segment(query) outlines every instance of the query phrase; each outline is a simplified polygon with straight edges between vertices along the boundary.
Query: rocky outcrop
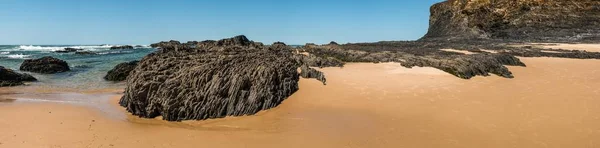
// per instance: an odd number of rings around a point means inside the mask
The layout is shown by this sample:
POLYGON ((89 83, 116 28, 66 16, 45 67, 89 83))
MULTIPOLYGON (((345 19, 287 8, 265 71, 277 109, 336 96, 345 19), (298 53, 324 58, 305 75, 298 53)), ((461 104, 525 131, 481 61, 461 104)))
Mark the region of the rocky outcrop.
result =
POLYGON ((23 85, 24 84, 23 82, 33 81, 37 81, 37 79, 32 76, 28 74, 24 74, 18 73, 10 69, 0 66, 0 87, 13 86, 23 85))
POLYGON ((326 85, 326 80, 325 75, 321 72, 310 67, 306 65, 302 65, 300 69, 301 69, 300 77, 301 75, 304 78, 314 78, 320 81, 325 85, 326 85))
POLYGON ((439 69, 463 79, 469 79, 478 75, 483 76, 489 76, 489 73, 495 74, 502 77, 508 78, 512 78, 514 77, 507 67, 503 65, 518 66, 525 66, 525 64, 523 63, 516 57, 504 54, 474 54, 472 55, 457 55, 453 56, 433 57, 415 57, 405 58, 401 63, 402 66, 409 68, 416 66, 421 67, 431 67, 439 69))
MULTIPOLYGON (((516 66, 526 66, 517 58, 508 54, 495 54, 483 53, 471 55, 467 55, 439 50, 443 47, 450 47, 454 46, 461 47, 470 47, 466 45, 456 44, 446 44, 423 42, 381 42, 377 43, 366 43, 338 45, 310 46, 306 46, 301 49, 319 58, 316 59, 333 59, 342 62, 371 62, 375 63, 384 62, 394 62, 401 63, 402 66, 410 68, 415 66, 422 67, 433 67, 444 71, 463 79, 469 79, 477 75, 489 77, 490 73, 507 78, 512 78, 514 77, 505 65, 516 66)), ((311 63, 310 60, 303 59, 307 63, 311 63)))
POLYGON ((35 72, 35 73, 50 74, 57 73, 69 71, 70 69, 67 63, 67 62, 64 61, 50 56, 46 56, 38 59, 28 59, 23 62, 20 67, 20 70, 24 71, 35 72))
POLYGON ((596 0, 449 0, 431 6, 430 26, 428 32, 421 40, 450 40, 479 38, 490 39, 503 39, 523 41, 539 41, 554 42, 575 41, 598 40, 600 36, 600 1, 596 0))
POLYGON ((115 66, 112 70, 108 71, 107 75, 103 78, 106 80, 111 81, 124 81, 129 75, 132 70, 138 65, 138 61, 133 61, 129 62, 121 63, 115 66))
POLYGON ((134 47, 129 45, 125 45, 121 46, 113 46, 110 48, 111 50, 122 49, 134 49, 134 47))
POLYGON ((142 117, 151 118, 162 116, 164 120, 174 121, 189 120, 198 120, 221 117, 250 115, 266 109, 272 108, 278 105, 290 95, 298 90, 299 75, 297 70, 301 64, 294 56, 291 47, 277 43, 267 47, 261 43, 250 41, 244 36, 237 36, 232 38, 215 41, 190 42, 184 43, 174 41, 152 44, 152 47, 161 49, 143 58, 127 79, 127 87, 124 94, 119 103, 134 115, 142 117))

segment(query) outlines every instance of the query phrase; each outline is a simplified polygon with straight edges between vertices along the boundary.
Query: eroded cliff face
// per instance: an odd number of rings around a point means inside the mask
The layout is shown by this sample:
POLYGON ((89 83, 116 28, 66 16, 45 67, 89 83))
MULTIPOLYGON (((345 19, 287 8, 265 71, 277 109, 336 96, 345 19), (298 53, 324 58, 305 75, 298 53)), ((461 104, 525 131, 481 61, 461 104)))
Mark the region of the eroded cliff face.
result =
POLYGON ((421 40, 434 40, 471 39, 475 38, 492 39, 505 39, 527 41, 579 41, 600 40, 600 0, 449 0, 431 6, 430 26, 428 32, 421 40))

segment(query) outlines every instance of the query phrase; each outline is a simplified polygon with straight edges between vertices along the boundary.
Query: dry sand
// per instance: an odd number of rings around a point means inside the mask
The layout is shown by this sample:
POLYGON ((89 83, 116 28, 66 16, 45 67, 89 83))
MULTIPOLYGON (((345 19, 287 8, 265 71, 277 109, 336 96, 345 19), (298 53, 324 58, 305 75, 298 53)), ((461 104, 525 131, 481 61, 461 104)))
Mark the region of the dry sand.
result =
MULTIPOLYGON (((510 67, 516 78, 507 79, 496 76, 479 77, 469 80, 463 80, 431 68, 406 69, 395 63, 370 64, 364 63, 349 64, 342 68, 322 68, 328 78, 328 85, 324 86, 318 81, 306 79, 300 80, 300 90, 278 107, 252 116, 200 121, 189 121, 178 123, 170 123, 154 119, 141 119, 126 115, 121 107, 116 106, 118 95, 108 93, 90 94, 92 101, 74 105, 68 102, 52 103, 36 103, 15 101, 11 103, 0 103, 0 147, 12 148, 21 147, 59 147, 63 148, 102 147, 174 147, 178 148, 197 147, 378 147, 400 148, 404 147, 489 148, 523 147, 530 148, 564 148, 568 147, 587 148, 600 147, 600 78, 600 61, 550 58, 521 58, 529 67, 510 67)), ((21 94, 12 94, 7 97, 22 99, 21 94)))

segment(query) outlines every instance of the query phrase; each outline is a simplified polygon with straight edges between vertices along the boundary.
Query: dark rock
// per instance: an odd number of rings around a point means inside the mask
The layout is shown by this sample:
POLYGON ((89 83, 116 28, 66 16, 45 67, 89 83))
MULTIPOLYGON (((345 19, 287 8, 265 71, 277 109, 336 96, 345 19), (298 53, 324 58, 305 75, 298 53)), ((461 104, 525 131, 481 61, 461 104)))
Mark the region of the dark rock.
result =
POLYGON ((572 1, 562 0, 521 0, 517 1, 513 0, 494 0, 490 1, 474 0, 449 0, 433 5, 431 9, 430 25, 428 33, 421 40, 446 40, 482 38, 489 39, 505 39, 521 41, 535 41, 544 42, 567 41, 583 41, 596 39, 600 37, 600 11, 594 9, 600 5, 600 1, 596 0, 576 0, 572 1))
POLYGON ((61 53, 65 53, 76 52, 84 49, 72 48, 65 48, 63 50, 59 50, 54 52, 61 53))
POLYGON ((112 81, 122 81, 126 80, 127 76, 129 76, 130 72, 138 65, 138 61, 130 61, 132 62, 127 62, 116 65, 112 70, 110 70, 104 78, 105 80, 112 81))
POLYGON ((339 45, 337 42, 333 41, 332 41, 328 44, 331 45, 339 45))
POLYGON ((33 81, 37 81, 37 79, 32 76, 28 74, 26 74, 18 73, 10 69, 8 69, 2 66, 0 66, 0 87, 13 86, 23 85, 24 83, 22 82, 33 81))
POLYGON ((75 54, 80 55, 96 55, 97 53, 90 51, 78 51, 76 52, 75 53, 75 54))
POLYGON ((21 65, 19 70, 46 74, 50 74, 64 72, 69 71, 70 69, 67 63, 67 62, 64 61, 50 56, 46 56, 38 59, 31 59, 25 60, 21 65))
POLYGON ((512 78, 514 77, 510 71, 503 65, 518 66, 525 66, 525 64, 523 63, 516 57, 504 54, 476 54, 472 55, 466 55, 443 57, 416 57, 408 58, 400 64, 405 67, 411 68, 415 66, 422 67, 433 67, 444 71, 461 78, 465 79, 469 79, 473 77, 478 75, 485 76, 489 76, 489 72, 506 78, 512 78))
POLYGON ((156 43, 153 47, 162 49, 143 58, 127 79, 127 87, 124 94, 119 103, 134 115, 142 117, 151 118, 162 116, 164 120, 177 121, 194 119, 199 120, 229 116, 236 116, 251 115, 263 110, 269 109, 278 105, 298 89, 299 74, 297 70, 301 65, 295 58, 290 46, 266 46, 249 40, 242 35, 237 37, 215 41, 189 42, 183 44, 175 41, 156 43))
POLYGON ((145 46, 137 45, 136 44, 135 48, 143 48, 145 46))
POLYGON ((110 48, 111 50, 120 49, 134 49, 134 47, 129 45, 125 45, 121 46, 114 46, 110 48))
POLYGON ((320 81, 325 85, 326 85, 326 80, 325 75, 321 72, 309 67, 310 66, 304 65, 301 66, 301 71, 300 76, 302 76, 304 78, 314 78, 320 81))

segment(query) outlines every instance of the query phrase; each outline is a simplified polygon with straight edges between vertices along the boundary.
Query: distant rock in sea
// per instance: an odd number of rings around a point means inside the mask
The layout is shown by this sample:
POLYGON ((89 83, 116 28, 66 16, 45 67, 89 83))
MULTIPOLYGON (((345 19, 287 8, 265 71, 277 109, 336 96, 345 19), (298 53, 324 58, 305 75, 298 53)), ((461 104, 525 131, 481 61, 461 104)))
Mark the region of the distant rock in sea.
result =
POLYGON ((46 56, 38 59, 28 59, 23 62, 20 67, 20 70, 24 71, 28 71, 38 73, 47 74, 51 74, 69 71, 70 69, 67 63, 67 62, 64 61, 50 56, 46 56))
POLYGON ((125 62, 117 65, 111 70, 110 70, 104 78, 105 80, 112 81, 122 81, 126 80, 127 76, 129 76, 130 72, 137 66, 139 61, 132 61, 130 62, 125 62))
POLYGON ((18 73, 10 69, 0 66, 0 87, 13 86, 23 85, 24 84, 23 82, 33 81, 37 81, 37 79, 32 76, 28 74, 26 74, 18 73))
POLYGON ((134 47, 129 45, 126 45, 122 46, 114 46, 110 48, 111 50, 120 49, 134 49, 134 47))
POLYGON ((75 53, 75 54, 80 55, 96 55, 97 53, 90 51, 78 51, 76 52, 75 53))
POLYGON ((568 41, 596 41, 600 40, 600 1, 595 0, 493 0, 449 0, 433 5, 431 9, 430 25, 428 33, 421 40, 450 40, 479 38, 484 39, 500 39, 522 41, 550 42, 555 41, 563 42, 568 41))
MULTIPOLYGON (((127 79, 127 87, 124 94, 119 103, 134 115, 142 117, 151 118, 162 116, 164 120, 174 121, 189 120, 199 120, 229 116, 236 116, 251 115, 263 110, 275 107, 292 94, 298 90, 299 74, 297 70, 303 63, 293 53, 291 47, 281 43, 275 43, 270 46, 266 46, 261 43, 250 41, 244 36, 237 36, 232 38, 215 41, 209 41, 181 43, 177 41, 162 42, 151 46, 162 49, 143 58, 127 79)), ((324 80, 324 76, 312 71, 307 71, 310 77, 316 77, 324 80)))
POLYGON ((62 50, 58 50, 53 52, 62 53, 66 53, 75 52, 83 50, 84 49, 72 48, 65 48, 62 50))

